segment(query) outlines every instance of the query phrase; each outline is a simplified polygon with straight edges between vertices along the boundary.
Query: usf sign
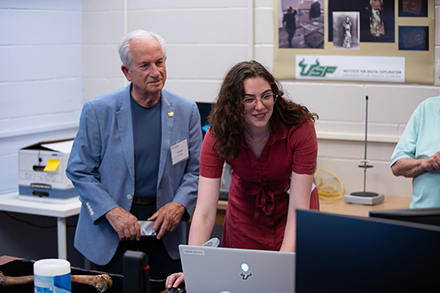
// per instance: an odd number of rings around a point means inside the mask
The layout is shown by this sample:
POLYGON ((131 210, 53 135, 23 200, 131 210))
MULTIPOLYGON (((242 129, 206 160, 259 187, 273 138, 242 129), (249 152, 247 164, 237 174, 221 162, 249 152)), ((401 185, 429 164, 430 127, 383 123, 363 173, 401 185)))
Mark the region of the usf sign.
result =
POLYGON ((300 69, 301 67, 300 76, 307 77, 307 76, 312 77, 324 77, 328 74, 331 74, 335 72, 338 67, 336 66, 322 66, 320 63, 318 58, 317 57, 314 64, 307 64, 303 58, 299 63, 299 64, 300 69))
POLYGON ((311 80, 340 80, 363 81, 396 82, 405 82, 405 57, 385 57, 363 56, 341 56, 309 55, 296 55, 295 60, 295 75, 296 79, 311 80))

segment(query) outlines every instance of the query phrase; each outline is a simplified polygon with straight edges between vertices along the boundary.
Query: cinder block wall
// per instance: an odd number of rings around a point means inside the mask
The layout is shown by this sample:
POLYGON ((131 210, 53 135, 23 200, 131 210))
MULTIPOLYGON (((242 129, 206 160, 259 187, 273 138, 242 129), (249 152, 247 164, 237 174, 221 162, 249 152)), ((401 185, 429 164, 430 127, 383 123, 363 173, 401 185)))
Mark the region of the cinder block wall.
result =
MULTIPOLYGON (((117 45, 124 32, 139 28, 155 31, 163 36, 168 44, 168 78, 166 87, 199 102, 212 102, 215 98, 223 76, 232 65, 243 60, 256 59, 272 69, 273 47, 272 0, 186 1, 135 1, 131 0, 97 1, 39 1, 4 1, 0 3, 0 21, 3 25, 0 41, 0 61, 4 64, 0 73, 0 98, 2 102, 0 109, 0 158, 7 167, 1 170, 0 194, 17 191, 17 149, 40 140, 74 137, 76 131, 79 115, 83 102, 124 85, 125 81, 120 70, 120 62, 117 52, 117 45)), ((316 124, 319 140, 319 167, 336 175, 342 180, 346 192, 358 191, 363 185, 363 170, 357 167, 364 154, 365 96, 369 95, 369 133, 368 158, 375 167, 367 172, 367 188, 391 196, 410 197, 412 180, 393 177, 388 166, 389 157, 413 110, 424 98, 439 95, 439 86, 337 82, 302 82, 283 80, 282 84, 291 97, 319 114, 320 118, 316 124)), ((436 60, 440 55, 439 30, 436 30, 436 60)), ((436 0, 435 11, 439 13, 440 1, 436 0)))
POLYGON ((19 148, 44 140, 67 138, 75 135, 83 99, 82 86, 82 73, 81 60, 82 40, 81 36, 82 4, 80 0, 44 1, 20 0, 22 1, 0 1, 0 141, 0 159, 3 167, 0 171, 0 194, 18 191, 18 167, 17 152, 19 148))
MULTIPOLYGON (((79 115, 83 103, 81 58, 82 54, 82 2, 78 0, 48 0, 44 1, 24 0, 16 1, 0 1, 0 160, 2 167, 0 171, 0 194, 18 191, 18 149, 40 141, 74 137, 77 130, 79 115)), ((13 213, 0 212, 0 255, 9 255, 37 260, 42 258, 57 257, 57 218, 13 213)), ((68 258, 74 266, 82 266, 83 260, 79 253, 73 248, 73 238, 77 217, 69 217, 67 221, 68 258)))
MULTIPOLYGON (((239 61, 254 59, 272 69, 273 51, 273 0, 231 0, 217 1, 195 0, 140 1, 132 0, 50 0, 42 1, 26 0, 16 1, 0 1, 0 130, 0 160, 4 167, 0 171, 0 194, 18 191, 18 171, 17 150, 36 141, 73 137, 76 133, 80 111, 84 101, 122 86, 126 83, 120 70, 121 63, 117 54, 117 44, 125 32, 140 28, 155 31, 164 37, 168 45, 168 78, 166 87, 199 102, 212 102, 215 98, 222 79, 229 68, 239 61)), ((318 167, 337 175, 343 183, 346 193, 363 189, 363 170, 357 167, 364 154, 365 95, 369 95, 369 133, 368 156, 374 167, 367 172, 367 189, 390 196, 411 197, 411 180, 393 177, 389 168, 389 158, 413 110, 423 99, 440 94, 438 75, 436 85, 386 84, 343 82, 312 82, 283 80, 282 84, 293 100, 305 105, 321 116, 316 124, 319 140, 318 167)), ((39 230, 17 222, 0 213, 0 222, 7 222, 18 229, 0 228, 0 255, 8 254, 36 259, 56 255, 52 246, 57 230, 39 230), (23 246, 23 241, 36 244, 23 246)), ((440 57, 440 0, 435 0, 436 25, 435 40, 437 61, 440 57)), ((34 216, 29 220, 38 222, 41 218, 34 216)), ((74 236, 70 229, 69 240, 74 236)))
MULTIPOLYGON (((185 95, 198 102, 212 102, 215 98, 222 79, 229 68, 236 63, 243 60, 256 59, 271 69, 273 62, 273 0, 181 1, 128 1, 83 1, 83 74, 84 100, 92 99, 97 95, 119 87, 124 84, 116 47, 124 32, 140 28, 157 32, 164 37, 168 45, 168 56, 167 65, 168 73, 167 88, 185 95)), ((426 98, 440 94, 440 86, 434 85, 357 83, 353 82, 309 82, 283 80, 282 85, 294 100, 305 105, 321 116, 316 125, 319 141, 318 167, 337 175, 343 184, 345 192, 362 191, 364 182, 363 169, 357 167, 364 155, 365 119, 365 96, 369 95, 368 158, 374 167, 367 171, 367 190, 382 193, 388 196, 411 197, 411 179, 393 177, 389 167, 389 158, 410 116, 417 105, 426 98)), ((437 21, 436 26, 436 60, 440 57, 440 41, 437 21)), ((335 180, 328 176, 325 183, 340 185, 335 180)), ((438 16, 440 4, 437 0, 435 5, 438 16)))

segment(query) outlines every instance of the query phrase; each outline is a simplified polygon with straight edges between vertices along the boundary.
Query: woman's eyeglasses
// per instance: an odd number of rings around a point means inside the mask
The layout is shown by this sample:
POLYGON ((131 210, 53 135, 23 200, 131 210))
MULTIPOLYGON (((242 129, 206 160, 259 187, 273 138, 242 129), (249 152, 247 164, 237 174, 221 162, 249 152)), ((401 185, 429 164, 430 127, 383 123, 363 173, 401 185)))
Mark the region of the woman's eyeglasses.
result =
MULTIPOLYGON (((264 106, 271 106, 275 103, 277 99, 277 95, 276 95, 273 93, 266 93, 261 96, 260 97, 259 99, 264 106)), ((258 98, 256 97, 250 97, 249 98, 245 98, 242 102, 247 106, 256 106, 258 98)))

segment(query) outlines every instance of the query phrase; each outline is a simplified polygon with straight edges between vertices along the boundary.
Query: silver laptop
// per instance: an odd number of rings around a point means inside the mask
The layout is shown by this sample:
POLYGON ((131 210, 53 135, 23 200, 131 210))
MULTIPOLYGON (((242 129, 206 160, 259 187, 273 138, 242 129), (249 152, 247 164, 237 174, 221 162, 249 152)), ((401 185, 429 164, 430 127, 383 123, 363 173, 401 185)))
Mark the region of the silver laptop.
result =
POLYGON ((181 260, 185 279, 186 289, 188 293, 293 293, 295 290, 295 253, 272 251, 224 248, 181 245, 179 247, 181 260))

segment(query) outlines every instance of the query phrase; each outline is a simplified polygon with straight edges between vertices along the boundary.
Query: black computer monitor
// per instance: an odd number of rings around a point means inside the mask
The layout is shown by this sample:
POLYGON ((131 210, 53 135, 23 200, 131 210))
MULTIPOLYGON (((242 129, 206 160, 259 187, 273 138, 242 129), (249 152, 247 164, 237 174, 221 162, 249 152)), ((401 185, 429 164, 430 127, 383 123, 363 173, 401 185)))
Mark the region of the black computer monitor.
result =
POLYGON ((380 210, 373 210, 369 212, 369 216, 371 217, 389 219, 418 223, 440 226, 440 207, 436 207, 434 208, 407 209, 380 210))
POLYGON ((297 210, 296 292, 415 292, 440 292, 440 227, 429 225, 377 218, 345 216, 315 211, 297 210))
POLYGON ((200 102, 196 102, 200 115, 201 119, 202 135, 204 139, 204 137, 209 127, 208 119, 207 119, 212 109, 213 105, 212 103, 200 102))
POLYGON ((212 109, 213 104, 212 103, 202 102, 196 102, 201 118, 201 125, 203 126, 208 124, 207 119, 212 109))

